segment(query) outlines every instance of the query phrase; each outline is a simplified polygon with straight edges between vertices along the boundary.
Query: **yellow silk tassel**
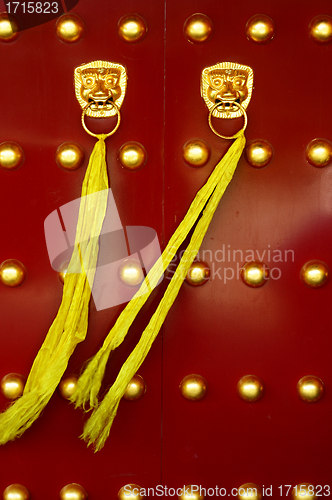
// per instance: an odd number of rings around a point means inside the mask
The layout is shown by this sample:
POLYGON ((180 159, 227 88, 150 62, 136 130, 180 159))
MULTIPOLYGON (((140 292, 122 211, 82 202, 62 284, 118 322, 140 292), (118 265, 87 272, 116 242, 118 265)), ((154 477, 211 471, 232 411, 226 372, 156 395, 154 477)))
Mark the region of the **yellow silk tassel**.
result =
POLYGON ((239 131, 236 139, 222 159, 217 165, 206 183, 197 194, 185 217, 173 235, 161 257, 150 271, 142 285, 140 290, 128 304, 105 340, 103 346, 89 363, 79 380, 78 387, 72 399, 76 406, 84 405, 88 400, 95 409, 92 415, 85 425, 82 437, 90 444, 94 444, 96 451, 100 450, 104 445, 107 438, 119 404, 128 384, 144 360, 165 319, 167 314, 175 299, 190 267, 198 252, 211 220, 222 196, 231 180, 245 145, 245 139, 243 131, 239 131), (114 349, 123 341, 131 324, 150 294, 153 287, 158 281, 203 210, 203 214, 197 224, 187 248, 167 289, 157 309, 143 333, 140 340, 122 367, 115 382, 99 406, 97 397, 101 384, 109 354, 114 349))
POLYGON ((108 193, 108 184, 107 169, 105 157, 105 141, 106 135, 99 135, 90 158, 83 184, 74 249, 65 279, 62 301, 56 317, 48 332, 44 342, 35 359, 22 396, 0 415, 0 445, 20 436, 37 418, 48 402, 60 381, 68 363, 69 359, 77 344, 85 339, 88 325, 88 309, 98 254, 99 246, 98 239, 106 212, 108 193))

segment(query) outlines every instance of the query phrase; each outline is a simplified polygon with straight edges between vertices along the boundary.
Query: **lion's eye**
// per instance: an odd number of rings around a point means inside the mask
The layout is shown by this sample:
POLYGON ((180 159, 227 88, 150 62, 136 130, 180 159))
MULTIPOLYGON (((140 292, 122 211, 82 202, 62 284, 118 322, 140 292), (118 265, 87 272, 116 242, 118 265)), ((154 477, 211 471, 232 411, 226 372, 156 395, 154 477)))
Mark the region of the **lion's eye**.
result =
POLYGON ((118 81, 118 78, 113 76, 112 77, 108 77, 106 80, 106 84, 109 88, 113 88, 117 85, 118 81))
POLYGON ((84 84, 85 82, 85 86, 89 88, 93 87, 95 83, 95 79, 94 78, 89 76, 89 77, 86 78, 84 84))
POLYGON ((221 87, 223 83, 223 79, 220 77, 216 77, 218 78, 214 78, 213 81, 213 85, 219 88, 220 87, 221 87))
POLYGON ((238 87, 242 87, 244 84, 244 79, 240 78, 235 78, 233 82, 234 84, 234 86, 238 87))

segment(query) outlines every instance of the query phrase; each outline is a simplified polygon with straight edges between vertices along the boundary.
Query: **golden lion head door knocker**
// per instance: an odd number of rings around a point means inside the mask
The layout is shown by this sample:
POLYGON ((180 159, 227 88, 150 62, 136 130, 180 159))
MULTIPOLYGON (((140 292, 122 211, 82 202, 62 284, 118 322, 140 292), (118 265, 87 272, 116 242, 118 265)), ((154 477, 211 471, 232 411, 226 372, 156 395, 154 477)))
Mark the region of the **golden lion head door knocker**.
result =
POLYGON ((230 62, 222 62, 206 68, 202 71, 201 82, 201 94, 209 110, 209 115, 208 120, 212 131, 220 137, 228 139, 235 138, 237 134, 233 136, 223 136, 214 130, 211 120, 212 116, 217 118, 230 119, 236 118, 243 115, 244 119, 244 125, 241 130, 245 130, 247 123, 246 109, 250 101, 253 88, 253 70, 248 66, 230 62))
POLYGON ((125 97, 127 82, 127 75, 125 67, 119 64, 106 61, 94 61, 75 68, 74 75, 75 91, 77 99, 83 109, 82 118, 82 124, 85 130, 91 135, 96 136, 88 130, 84 122, 84 115, 95 118, 106 118, 118 115, 118 120, 116 126, 108 135, 112 135, 117 129, 120 123, 120 109, 125 97))

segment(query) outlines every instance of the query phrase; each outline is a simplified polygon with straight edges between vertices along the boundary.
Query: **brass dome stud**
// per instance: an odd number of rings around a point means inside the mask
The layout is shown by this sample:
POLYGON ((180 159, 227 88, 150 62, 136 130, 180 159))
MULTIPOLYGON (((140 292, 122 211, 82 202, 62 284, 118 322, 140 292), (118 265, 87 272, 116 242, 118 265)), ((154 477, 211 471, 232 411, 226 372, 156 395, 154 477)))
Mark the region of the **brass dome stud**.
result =
POLYGON ((135 401, 141 398, 142 398, 146 391, 146 384, 142 376, 136 374, 132 379, 128 385, 125 392, 123 398, 129 401, 135 401))
POLYGON ((317 496, 316 493, 316 489, 314 485, 310 483, 300 483, 293 488, 291 494, 292 500, 315 500, 317 496))
POLYGON ((141 41, 145 38, 147 31, 147 26, 143 18, 137 14, 128 14, 120 18, 118 24, 118 34, 121 40, 127 43, 137 43, 141 41))
POLYGON ((245 157, 248 164, 253 167, 258 168, 262 168, 268 165, 271 161, 273 157, 273 151, 271 145, 265 141, 261 140, 254 140, 247 145, 245 149, 245 157))
POLYGON ((308 145, 306 149, 306 158, 309 163, 313 166, 317 168, 324 167, 330 163, 332 159, 332 144, 325 139, 313 139, 308 145))
POLYGON ((184 34, 187 40, 192 43, 199 44, 203 43, 207 41, 211 38, 213 31, 213 23, 209 17, 201 13, 196 13, 191 16, 185 21, 183 31, 184 29, 184 34))
POLYGON ((241 399, 248 402, 255 402, 261 399, 264 393, 264 384, 262 380, 258 376, 252 375, 247 375, 242 377, 239 381, 237 385, 237 392, 241 399))
POLYGON ((185 143, 183 147, 182 154, 184 160, 189 166, 194 167, 199 167, 204 166, 208 162, 210 158, 211 150, 210 146, 203 140, 199 139, 191 139, 185 143))
POLYGON ((24 265, 19 261, 15 259, 9 259, 1 263, 0 268, 0 281, 5 285, 9 287, 16 287, 22 284, 26 277, 26 269, 24 265))
POLYGON ((85 155, 82 147, 78 144, 74 142, 65 142, 58 147, 56 151, 55 158, 56 162, 59 166, 65 170, 70 171, 76 170, 81 167, 83 163, 85 155))
POLYGON ((247 262, 242 266, 240 274, 243 281, 247 286, 255 288, 263 286, 268 280, 269 276, 269 270, 263 262, 257 261, 251 261, 247 262))
POLYGON ((262 500, 263 495, 261 487, 253 483, 245 483, 238 488, 238 492, 237 496, 238 500, 262 500))
POLYGON ((61 380, 61 381, 59 385, 59 390, 60 394, 64 399, 68 400, 72 397, 76 390, 77 386, 78 378, 73 375, 65 377, 61 380))
POLYGON ((135 259, 125 259, 119 267, 118 271, 118 275, 122 283, 128 286, 137 286, 141 284, 144 278, 144 276, 141 265, 139 261, 135 259))
POLYGON ((0 42, 8 43, 12 42, 17 39, 20 33, 20 27, 17 19, 13 15, 6 12, 0 12, 0 42))
POLYGON ((14 400, 22 396, 25 387, 26 379, 22 375, 15 373, 9 373, 2 378, 0 382, 0 390, 4 397, 10 400, 14 400))
POLYGON ((24 486, 16 483, 17 484, 12 484, 10 485, 4 490, 3 495, 3 500, 30 500, 30 493, 28 489, 24 486))
POLYGON ((327 266, 324 262, 317 260, 313 260, 306 263, 301 269, 300 276, 304 284, 311 288, 319 288, 323 286, 327 282, 329 275, 329 270, 327 266))
POLYGON ((140 143, 132 141, 133 142, 128 142, 122 145, 118 153, 118 158, 121 165, 125 168, 133 171, 137 170, 146 164, 147 158, 147 154, 145 149, 140 143))
POLYGON ((195 260, 188 271, 185 279, 188 284, 195 287, 200 286, 206 283, 210 276, 210 270, 208 265, 206 262, 199 260, 195 260))
POLYGON ((274 37, 275 29, 273 20, 269 16, 262 14, 258 14, 251 17, 248 21, 246 25, 245 32, 248 39, 252 42, 258 44, 263 44, 267 43, 274 37))
POLYGON ((64 261, 60 266, 58 272, 58 277, 61 283, 64 284, 65 277, 68 270, 68 268, 70 261, 64 261))
POLYGON ((11 141, 7 141, 0 144, 0 167, 6 170, 10 171, 18 169, 22 165, 24 161, 24 154, 23 150, 20 145, 15 142, 11 141))
POLYGON ((297 384, 297 392, 299 397, 304 401, 310 403, 316 402, 322 398, 324 391, 324 384, 322 380, 315 376, 309 375, 301 378, 297 384))
POLYGON ((200 375, 196 374, 192 374, 184 377, 180 384, 179 388, 181 393, 184 398, 193 401, 198 401, 204 398, 207 392, 208 386, 207 381, 200 375))
POLYGON ((143 500, 144 496, 140 494, 141 490, 141 486, 134 484, 127 484, 120 489, 118 493, 118 500, 143 500))
POLYGON ((84 487, 79 484, 75 483, 72 483, 67 485, 62 488, 59 495, 60 499, 61 500, 87 500, 88 496, 88 495, 84 487))
POLYGON ((56 26, 56 35, 58 39, 65 43, 69 44, 73 44, 79 42, 83 38, 85 29, 83 20, 79 16, 75 14, 64 14, 57 19, 56 26))
POLYGON ((310 38, 315 42, 319 44, 326 44, 332 41, 332 17, 328 15, 318 15, 311 20, 308 30, 310 38))
POLYGON ((200 487, 196 485, 185 485, 178 496, 178 500, 204 500, 204 496, 205 495, 201 494, 200 487))

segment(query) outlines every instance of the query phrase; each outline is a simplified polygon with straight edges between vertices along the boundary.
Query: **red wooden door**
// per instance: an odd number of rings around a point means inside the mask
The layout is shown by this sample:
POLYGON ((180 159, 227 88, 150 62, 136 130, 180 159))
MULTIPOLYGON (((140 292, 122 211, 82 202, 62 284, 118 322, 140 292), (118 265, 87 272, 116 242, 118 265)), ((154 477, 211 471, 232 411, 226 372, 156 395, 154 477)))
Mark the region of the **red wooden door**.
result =
MULTIPOLYGON (((24 283, 12 288, 1 284, 1 377, 12 371, 26 376, 59 306, 63 289, 56 272, 51 268, 45 243, 44 221, 51 212, 79 197, 87 162, 95 140, 85 133, 80 122, 81 112, 73 90, 73 69, 84 62, 99 60, 117 62, 127 67, 128 87, 123 106, 121 127, 107 142, 108 175, 123 226, 153 227, 164 246, 178 225, 194 197, 230 144, 214 135, 207 124, 208 110, 200 95, 200 76, 204 67, 231 60, 254 68, 254 90, 248 110, 247 144, 259 139, 273 146, 273 158, 265 168, 254 168, 243 156, 208 230, 199 255, 210 267, 210 280, 196 288, 184 283, 160 333, 139 372, 146 381, 147 392, 139 401, 122 401, 105 448, 95 454, 79 438, 85 418, 56 392, 42 415, 21 438, 0 448, 2 490, 14 482, 27 486, 33 499, 56 498, 64 485, 79 482, 93 499, 116 498, 119 489, 129 482, 148 488, 179 488, 190 483, 207 489, 205 497, 232 496, 232 489, 250 482, 265 488, 272 487, 273 499, 288 494, 285 485, 314 484, 321 496, 329 496, 331 435, 329 417, 331 412, 330 315, 331 281, 318 289, 305 285, 299 275, 304 264, 317 259, 331 268, 330 197, 331 166, 316 168, 306 160, 306 147, 314 138, 331 139, 329 82, 331 43, 320 44, 308 36, 308 25, 316 15, 332 15, 330 1, 280 1, 272 5, 262 1, 227 3, 212 1, 121 2, 81 0, 72 11, 84 21, 85 33, 77 43, 64 43, 55 34, 55 20, 23 31, 12 43, 0 43, 2 103, 1 110, 0 142, 15 141, 24 151, 25 161, 17 170, 0 169, 2 224, 0 260, 17 259, 28 269, 24 283), (84 148, 85 162, 77 171, 66 171, 56 165, 55 154, 59 144, 73 140, 84 148), (136 43, 126 43, 118 35, 118 20, 129 12, 141 15, 148 28, 145 38, 136 43), (134 140, 146 147, 148 161, 136 172, 121 167, 117 156, 121 145, 134 140), (184 21, 199 11, 212 20, 211 38, 201 43, 190 43, 183 32, 184 21), (259 45, 246 37, 245 26, 254 14, 264 14, 274 20, 274 38, 259 45), (246 260, 263 261, 270 271, 270 278, 262 287, 252 288, 243 283, 238 271, 246 260), (326 384, 323 397, 313 404, 300 400, 295 389, 299 380, 308 374, 318 377, 326 384), (183 144, 192 139, 204 140, 212 152, 207 163, 199 168, 187 165, 183 157, 183 144), (185 400, 178 387, 182 379, 191 373, 205 377, 209 388, 201 401, 185 400), (257 402, 246 402, 237 395, 237 382, 245 375, 257 375, 264 383, 264 396, 257 402)), ((67 374, 79 374, 83 363, 96 352, 125 305, 98 310, 91 299, 88 338, 78 346, 69 363, 67 374)), ((157 288, 135 322, 125 342, 114 352, 108 366, 104 388, 111 384, 154 311, 172 271, 157 288)), ((241 126, 241 118, 234 125, 222 124, 225 128, 241 126)), ((2 409, 9 402, 2 397, 2 409)))
MULTIPOLYGON (((44 220, 54 210, 79 197, 88 159, 96 140, 85 133, 81 125, 81 110, 75 96, 73 81, 75 67, 96 60, 115 61, 128 67, 128 87, 120 128, 107 143, 107 159, 110 183, 123 226, 143 225, 155 229, 162 241, 162 214, 161 210, 163 165, 163 43, 164 7, 151 1, 139 10, 148 25, 148 34, 140 44, 124 43, 118 36, 117 24, 121 17, 133 11, 131 2, 110 5, 109 1, 94 2, 82 0, 73 11, 85 22, 85 34, 77 43, 69 44, 57 39, 54 21, 23 31, 16 41, 0 44, 2 67, 2 93, 3 97, 1 142, 14 140, 24 149, 25 161, 21 168, 14 171, 1 170, 3 223, 1 260, 17 259, 25 265, 27 272, 26 282, 15 288, 1 287, 1 320, 2 324, 1 375, 16 372, 27 376, 33 360, 58 310, 63 288, 56 271, 51 268, 45 243, 44 220), (137 141, 146 147, 148 160, 144 168, 137 172, 123 169, 117 159, 120 147, 129 141, 137 141), (85 162, 77 171, 67 171, 57 166, 55 159, 57 147, 68 141, 73 141, 81 145, 85 153, 85 162), (16 95, 21 104, 13 106, 8 95, 16 95)), ((90 498, 115 497, 122 486, 128 483, 160 484, 161 440, 161 341, 159 337, 141 373, 147 383, 148 389, 143 399, 136 402, 123 401, 107 447, 97 454, 79 439, 83 426, 82 412, 75 410, 56 392, 42 415, 21 439, 1 447, 2 472, 0 490, 15 482, 25 485, 33 498, 58 497, 61 488, 70 483, 79 483, 87 490, 90 498)), ((70 361, 67 374, 79 374, 83 363, 97 351, 124 305, 97 311, 92 298, 90 308, 89 329, 86 341, 79 345, 70 361)), ((149 314, 148 304, 120 351, 114 353, 107 375, 106 387, 114 380, 121 365, 136 343, 149 314)))
POLYGON ((226 142, 213 135, 207 124, 207 109, 199 94, 199 79, 202 68, 227 60, 251 66, 254 70, 254 91, 248 109, 247 145, 258 139, 268 142, 274 150, 273 160, 264 168, 253 168, 242 156, 232 181, 221 201, 199 253, 210 266, 210 281, 196 289, 185 284, 165 323, 163 357, 163 482, 174 485, 193 484, 226 489, 226 496, 232 495, 231 490, 249 482, 272 488, 273 498, 286 496, 287 488, 277 489, 282 485, 295 485, 304 482, 322 486, 320 496, 329 495, 331 480, 329 449, 331 436, 329 421, 330 405, 329 388, 331 377, 330 356, 331 348, 329 306, 331 298, 331 282, 317 289, 306 286, 300 279, 301 268, 308 262, 317 259, 331 266, 330 197, 331 167, 316 168, 308 163, 305 156, 307 145, 316 138, 331 140, 331 122, 329 116, 329 96, 321 90, 330 71, 327 62, 331 56, 331 46, 316 43, 308 35, 309 24, 316 15, 331 14, 330 2, 286 2, 241 2, 226 3, 170 2, 167 9, 166 78, 165 192, 166 242, 174 229, 174 221, 182 218, 190 201, 226 149, 226 142), (182 32, 183 23, 194 11, 206 14, 214 24, 213 37, 200 45, 188 43, 182 32), (181 156, 183 143, 193 138, 204 139, 211 146, 211 158, 206 166, 194 169, 185 165, 181 156), (254 14, 265 14, 275 22, 275 37, 266 44, 253 43, 245 34, 246 23, 254 14), (237 271, 247 259, 263 261, 270 270, 270 279, 261 288, 252 288, 244 284, 237 271), (206 397, 197 403, 184 399, 177 389, 178 384, 187 374, 201 374, 210 385, 206 397), (306 375, 315 375, 325 383, 326 392, 320 401, 313 403, 303 402, 296 393, 297 382, 306 375), (244 402, 237 394, 237 383, 244 375, 258 375, 265 384, 265 395, 257 402, 244 402))

